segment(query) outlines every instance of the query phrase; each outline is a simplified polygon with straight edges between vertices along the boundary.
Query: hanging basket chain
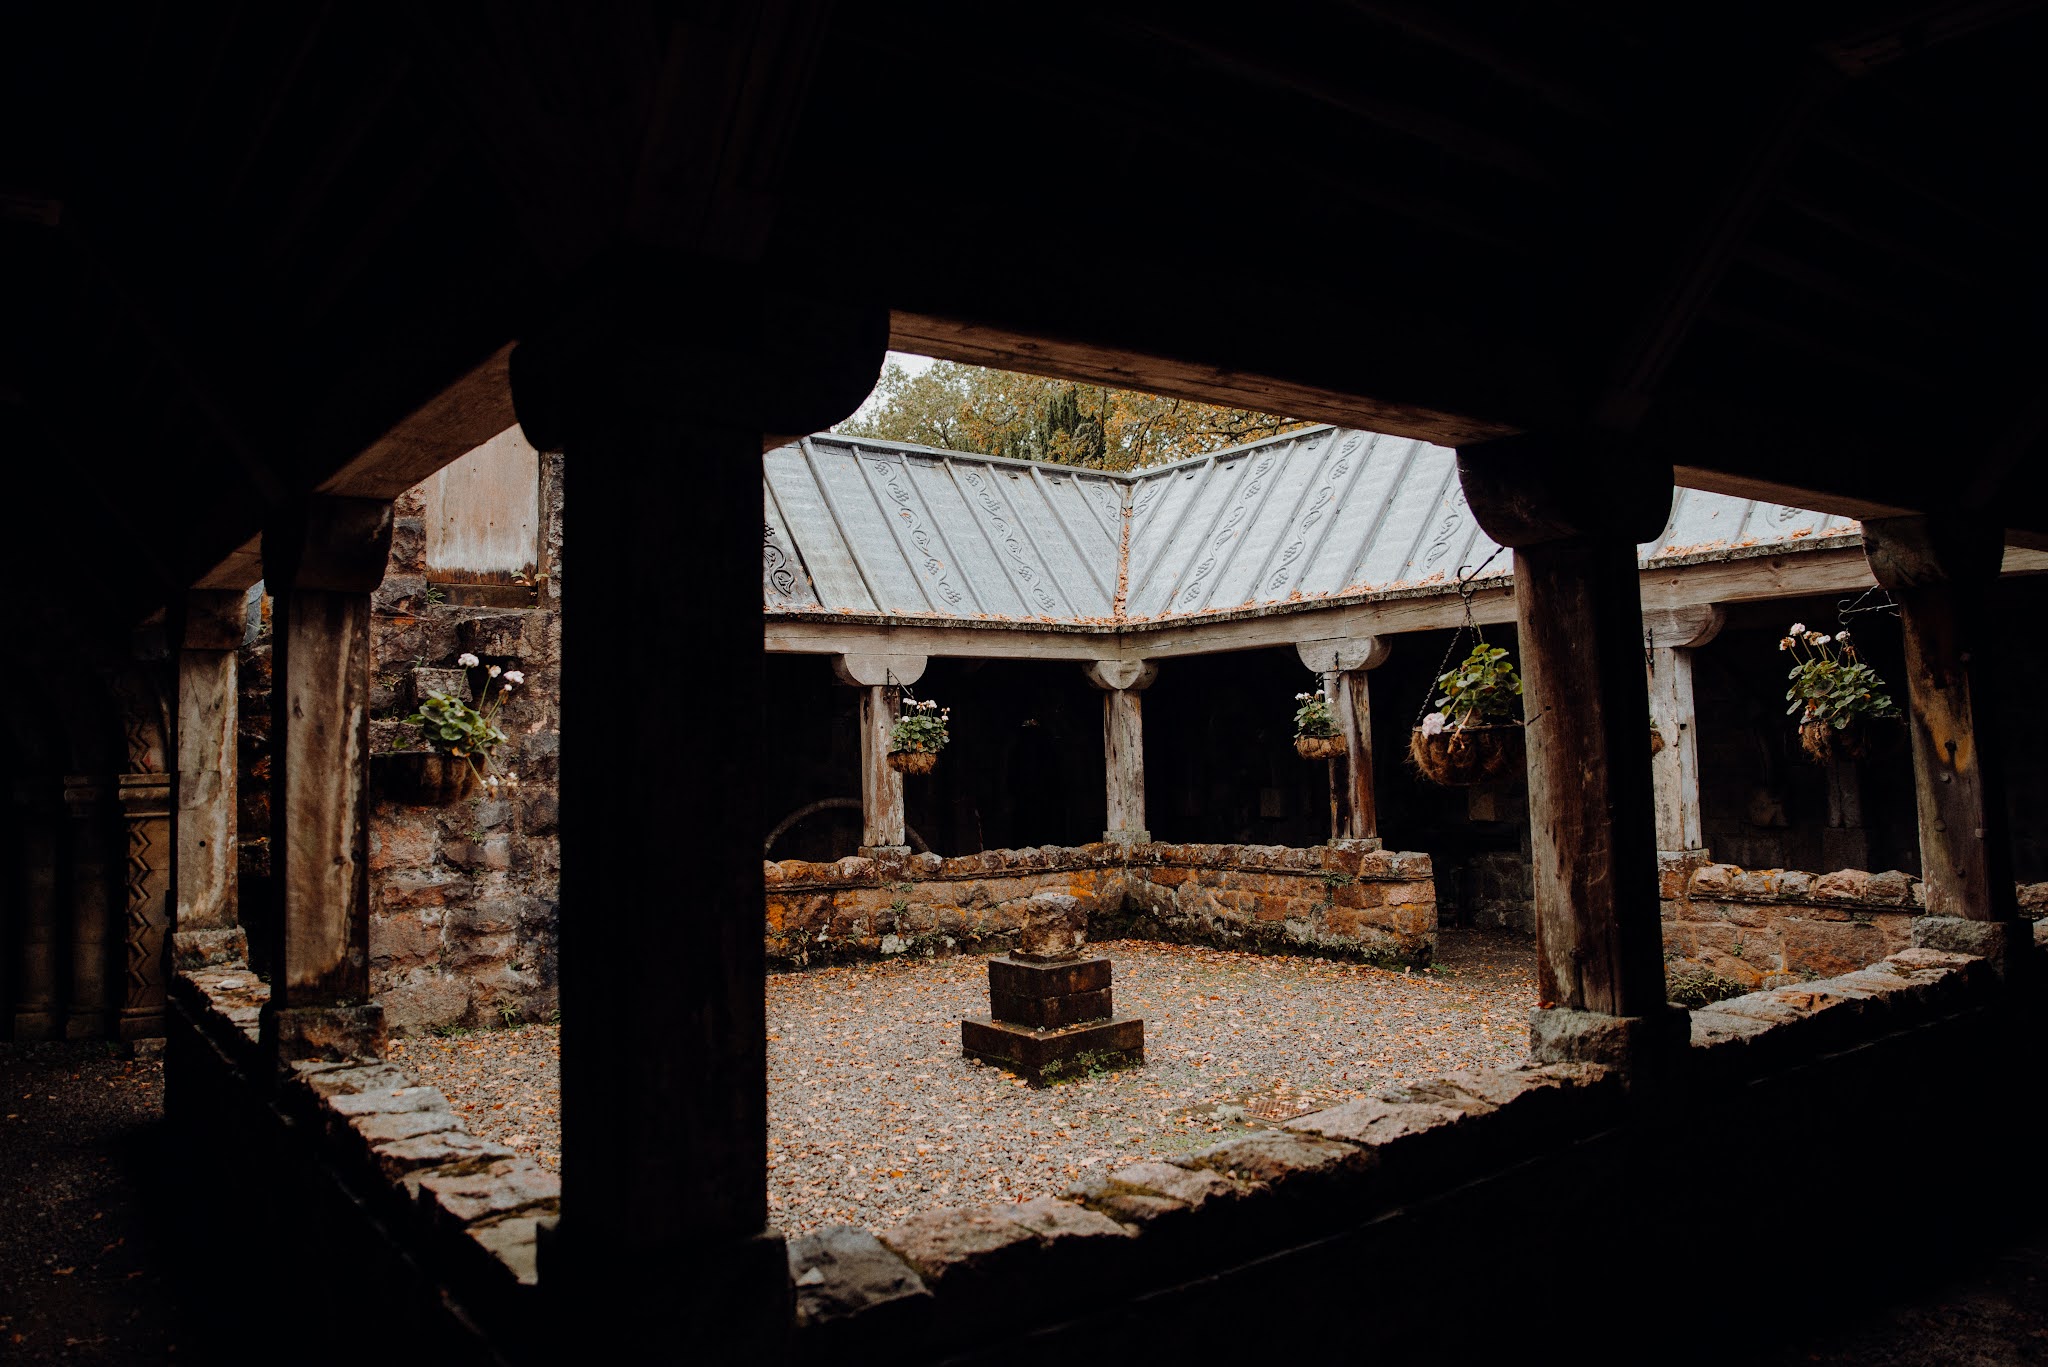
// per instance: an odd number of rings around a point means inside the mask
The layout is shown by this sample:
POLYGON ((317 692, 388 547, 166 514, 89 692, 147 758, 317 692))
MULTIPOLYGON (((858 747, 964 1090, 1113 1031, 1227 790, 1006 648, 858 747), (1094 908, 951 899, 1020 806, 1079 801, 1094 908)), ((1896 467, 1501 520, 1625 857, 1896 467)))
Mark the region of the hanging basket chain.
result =
POLYGON ((1872 585, 1854 598, 1840 600, 1838 604, 1838 620, 1845 628, 1850 618, 1875 613, 1882 613, 1894 616, 1899 614, 1900 608, 1887 589, 1877 585, 1872 585), (1864 606, 1865 601, 1874 594, 1882 594, 1882 601, 1864 606))
POLYGON ((1475 568, 1464 565, 1459 566, 1456 573, 1456 587, 1463 604, 1463 620, 1448 643, 1438 670, 1428 684, 1423 703, 1416 716, 1415 723, 1418 727, 1431 710, 1437 683, 1446 672, 1461 640, 1468 631, 1479 645, 1485 643, 1483 631, 1477 623, 1473 609, 1473 602, 1476 592, 1471 583, 1501 554, 1505 547, 1497 546, 1495 550, 1475 568))

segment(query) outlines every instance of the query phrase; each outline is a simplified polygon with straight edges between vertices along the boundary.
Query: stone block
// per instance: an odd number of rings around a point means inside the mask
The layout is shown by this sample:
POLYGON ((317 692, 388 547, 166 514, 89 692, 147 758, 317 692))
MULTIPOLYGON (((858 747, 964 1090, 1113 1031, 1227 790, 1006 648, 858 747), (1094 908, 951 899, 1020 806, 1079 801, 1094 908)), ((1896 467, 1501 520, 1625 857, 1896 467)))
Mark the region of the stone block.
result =
POLYGON ((1040 893, 1028 898, 1023 905, 1019 948, 1016 957, 1027 962, 1067 961, 1079 957, 1087 936, 1087 916, 1078 898, 1061 893, 1040 893))
POLYGON ((458 1129, 433 1132, 374 1145, 371 1150, 372 1159, 388 1179, 396 1181, 413 1172, 428 1168, 455 1170, 464 1164, 478 1165, 518 1156, 515 1151, 503 1145, 482 1139, 458 1129))
POLYGON ((991 1015, 995 1021, 1022 1025, 1037 1029, 1051 1029, 1110 1018, 1113 1013, 1111 989, 1049 997, 1033 997, 991 992, 991 1015))
POLYGON ((374 1062, 384 1054, 385 1030, 382 1008, 375 1004, 341 1007, 305 1007, 277 1010, 265 1009, 262 1015, 262 1033, 265 1041, 282 1061, 323 1060, 350 1062, 374 1062))
POLYGON ((1861 870, 1845 869, 1826 874, 1816 880, 1813 887, 1813 897, 1822 900, 1864 900, 1871 878, 1869 873, 1861 870))
POLYGON ((1690 891, 1693 896, 1710 897, 1724 896, 1733 890, 1735 879, 1743 872, 1738 866, 1722 864, 1707 864, 1695 869, 1690 879, 1690 891))
POLYGON ((1110 989, 1112 984, 1112 963, 1109 958, 1100 956, 1057 963, 1035 963, 1018 960, 1009 955, 997 955, 987 961, 991 992, 1008 996, 1044 998, 1110 989))
POLYGON ((331 1094, 326 1099, 327 1109, 344 1118, 381 1114, 398 1114, 410 1112, 443 1111, 450 1109, 447 1099, 438 1088, 429 1086, 401 1086, 331 1094))
POLYGON ((1184 1166, 1218 1172, 1239 1183, 1255 1183, 1291 1195, 1324 1192, 1339 1179, 1360 1177, 1375 1164, 1373 1151, 1355 1145, 1280 1131, 1268 1131, 1233 1139, 1190 1154, 1181 1162, 1184 1166))
POLYGON ((914 1268, 867 1230, 835 1225, 789 1242, 789 1266, 796 1297, 796 1329, 801 1341, 819 1344, 820 1356, 829 1355, 857 1318, 862 1343, 916 1341, 932 1317, 932 1293, 914 1268))
POLYGON ((1653 1015, 1623 1017, 1559 1008, 1539 1008, 1531 1012, 1531 1056, 1537 1063, 1594 1063, 1631 1072, 1655 1068, 1682 1055, 1688 1036, 1687 1013, 1681 1008, 1674 1007, 1653 1015))
POLYGON ((538 1283, 538 1227, 541 1217, 530 1215, 513 1215, 472 1224, 465 1232, 483 1251, 503 1267, 518 1284, 532 1287, 538 1283))
POLYGON ((462 1224, 544 1206, 551 1208, 560 1198, 560 1178, 531 1159, 515 1156, 456 1172, 430 1171, 418 1178, 418 1199, 431 1219, 462 1224))
POLYGON ((425 1135, 461 1129, 460 1119, 451 1111, 413 1111, 393 1113, 376 1113, 350 1118, 348 1126, 371 1152, 379 1145, 425 1135))
POLYGON ((991 1280, 1020 1265, 1038 1245, 1039 1237, 1033 1230, 984 1206, 923 1212, 878 1236, 879 1242, 906 1262, 929 1285, 946 1294, 960 1283, 991 1280))
POLYGON ((460 668, 414 668, 406 672, 404 702, 408 711, 415 710, 433 695, 437 693, 469 703, 472 696, 468 670, 460 668))
POLYGON ((1133 1017, 1046 1030, 970 1018, 961 1022, 963 1054, 1015 1073, 1037 1087, 1094 1071, 1138 1066, 1143 1063, 1143 1021, 1133 1017))
POLYGON ((1873 922, 1825 921, 1786 917, 1781 927, 1783 961, 1786 972, 1807 973, 1828 978, 1862 968, 1883 958, 1887 948, 1885 938, 1873 922))
POLYGON ((1249 1188, 1214 1170, 1150 1161, 1089 1177, 1065 1195, 1120 1223, 1146 1229, 1159 1227, 1162 1220, 1174 1225, 1194 1213, 1217 1206, 1234 1204, 1249 1188))
POLYGON ((1892 870, 1873 875, 1865 887, 1865 897, 1871 901, 1891 905, 1909 905, 1913 903, 1912 889, 1917 880, 1903 871, 1892 870))

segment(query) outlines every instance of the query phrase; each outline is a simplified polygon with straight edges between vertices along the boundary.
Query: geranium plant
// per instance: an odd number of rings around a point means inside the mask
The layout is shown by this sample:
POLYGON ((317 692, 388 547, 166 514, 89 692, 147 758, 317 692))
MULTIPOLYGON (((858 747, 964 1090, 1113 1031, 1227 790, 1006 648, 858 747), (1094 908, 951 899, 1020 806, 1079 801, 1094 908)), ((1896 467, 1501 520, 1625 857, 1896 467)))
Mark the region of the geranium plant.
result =
POLYGON ((1520 719, 1523 684, 1506 648, 1477 643, 1462 663, 1438 677, 1435 683, 1442 694, 1435 699, 1435 710, 1423 718, 1420 730, 1431 737, 1445 730, 1462 730, 1470 726, 1516 724, 1520 719))
POLYGON ((904 702, 907 709, 891 727, 889 748, 891 753, 924 754, 937 755, 948 743, 950 738, 948 728, 950 709, 941 708, 936 701, 915 699, 905 694, 904 702))
POLYGON ((1319 691, 1297 693, 1295 699, 1299 705, 1294 716, 1296 738, 1326 739, 1338 735, 1338 726, 1325 694, 1319 691))
MULTIPOLYGON (((483 784, 492 789, 516 780, 494 773, 494 753, 509 738, 496 721, 513 690, 525 684, 524 672, 493 665, 487 669, 477 706, 443 692, 431 691, 418 710, 403 720, 419 728, 421 740, 437 751, 464 759, 483 784)), ((456 662, 464 668, 475 669, 482 663, 476 655, 464 652, 456 662)))
POLYGON ((1793 655, 1794 663, 1788 674, 1787 715, 1797 715, 1805 747, 1818 758, 1824 758, 1835 742, 1830 733, 1840 733, 1865 720, 1899 718, 1900 710, 1879 673, 1859 658, 1848 630, 1832 634, 1808 629, 1803 623, 1793 623, 1778 648, 1793 655))

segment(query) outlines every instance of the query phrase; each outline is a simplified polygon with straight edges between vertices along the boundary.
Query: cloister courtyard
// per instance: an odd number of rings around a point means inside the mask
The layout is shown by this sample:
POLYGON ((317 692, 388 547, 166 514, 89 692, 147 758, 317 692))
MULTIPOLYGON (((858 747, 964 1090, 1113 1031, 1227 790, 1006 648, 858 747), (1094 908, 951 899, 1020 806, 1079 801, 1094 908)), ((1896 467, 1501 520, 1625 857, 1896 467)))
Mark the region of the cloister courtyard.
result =
MULTIPOLYGON (((769 1037, 769 1197, 772 1222, 792 1238, 835 1223, 880 1229, 930 1208, 1055 1196, 1089 1175, 1143 1160, 1171 1158, 1338 1103, 1462 1069, 1520 1067, 1528 1058, 1527 1002, 1534 983, 1534 945, 1515 932, 1443 931, 1435 963, 1422 972, 1123 939, 1092 946, 1114 960, 1118 1008, 1146 1020, 1146 1064, 1039 1089, 960 1054, 959 1019, 987 1012, 987 977, 981 956, 896 959, 769 975, 767 986, 769 1037)), ((422 1035, 392 1042, 391 1059, 446 1095, 472 1133, 559 1167, 558 1025, 422 1035)))

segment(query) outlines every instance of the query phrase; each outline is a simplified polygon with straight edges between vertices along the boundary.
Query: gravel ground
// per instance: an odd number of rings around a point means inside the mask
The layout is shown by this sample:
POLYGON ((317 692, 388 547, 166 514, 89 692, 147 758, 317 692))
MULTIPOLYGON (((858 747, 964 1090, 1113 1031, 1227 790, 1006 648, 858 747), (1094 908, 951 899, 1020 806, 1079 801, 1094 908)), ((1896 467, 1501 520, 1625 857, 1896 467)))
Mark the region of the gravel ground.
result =
MULTIPOLYGON (((1468 1066, 1512 1067, 1526 1060, 1527 1013, 1533 999, 1533 948, 1526 936, 1444 931, 1438 964, 1428 973, 1402 973, 1313 959, 1255 955, 1137 941, 1109 942, 1118 1011, 1146 1019, 1146 1067, 1042 1090, 960 1057, 957 1021, 987 1011, 986 973, 980 957, 885 962, 773 975, 768 980, 771 1221, 791 1235, 838 1222, 882 1229, 923 1208, 1057 1193, 1095 1167, 1187 1152, 1249 1126, 1270 1123, 1386 1087, 1468 1066)), ((557 1030, 531 1026, 450 1038, 421 1037, 394 1044, 395 1056, 446 1093, 477 1133, 558 1164, 557 1030)))
POLYGON ((10 1364, 159 1362, 177 1359, 176 1292, 144 1187, 148 1166, 163 1164, 162 1065, 154 1059, 134 1059, 99 1041, 70 1044, 0 1044, 0 1361, 10 1364))

